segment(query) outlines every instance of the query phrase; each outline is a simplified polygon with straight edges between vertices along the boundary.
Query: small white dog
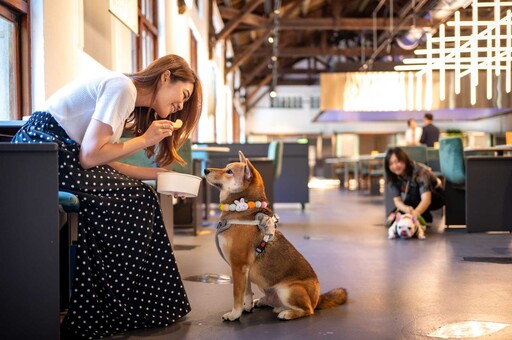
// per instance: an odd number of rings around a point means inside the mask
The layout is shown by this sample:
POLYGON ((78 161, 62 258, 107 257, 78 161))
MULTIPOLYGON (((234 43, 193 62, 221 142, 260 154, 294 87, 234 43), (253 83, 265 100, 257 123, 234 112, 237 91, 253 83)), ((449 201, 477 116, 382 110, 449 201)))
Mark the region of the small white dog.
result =
POLYGON ((409 239, 415 236, 419 239, 425 239, 425 226, 420 223, 419 222, 416 216, 413 216, 409 214, 403 214, 397 213, 396 218, 394 222, 388 230, 388 238, 391 239, 400 238, 405 239, 409 239))

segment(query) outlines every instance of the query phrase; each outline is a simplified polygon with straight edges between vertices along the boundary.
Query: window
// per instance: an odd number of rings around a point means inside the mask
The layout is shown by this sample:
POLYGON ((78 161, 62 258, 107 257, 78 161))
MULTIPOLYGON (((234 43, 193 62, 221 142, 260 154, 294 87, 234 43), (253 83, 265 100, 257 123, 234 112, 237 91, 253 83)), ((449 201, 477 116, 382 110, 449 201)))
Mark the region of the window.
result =
POLYGON ((24 1, 9 1, 9 6, 5 5, 8 2, 0 0, 0 96, 6 100, 0 100, 0 120, 19 120, 24 115, 30 115, 30 76, 28 62, 28 20, 27 16, 28 10, 28 3, 24 1))
POLYGON ((136 71, 140 70, 147 66, 156 59, 157 55, 158 43, 157 11, 157 0, 139 0, 139 34, 136 38, 136 46, 137 54, 136 71))

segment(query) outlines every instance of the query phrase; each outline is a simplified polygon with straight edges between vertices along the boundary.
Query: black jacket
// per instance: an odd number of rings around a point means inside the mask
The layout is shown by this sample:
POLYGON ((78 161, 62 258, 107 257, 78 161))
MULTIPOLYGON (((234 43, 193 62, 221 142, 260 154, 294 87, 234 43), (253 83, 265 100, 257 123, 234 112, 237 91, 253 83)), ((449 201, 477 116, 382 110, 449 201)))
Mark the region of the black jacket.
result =
POLYGON ((423 129, 422 135, 420 141, 421 144, 425 144, 429 147, 433 147, 435 142, 439 141, 439 129, 435 126, 431 124, 424 126, 423 129))

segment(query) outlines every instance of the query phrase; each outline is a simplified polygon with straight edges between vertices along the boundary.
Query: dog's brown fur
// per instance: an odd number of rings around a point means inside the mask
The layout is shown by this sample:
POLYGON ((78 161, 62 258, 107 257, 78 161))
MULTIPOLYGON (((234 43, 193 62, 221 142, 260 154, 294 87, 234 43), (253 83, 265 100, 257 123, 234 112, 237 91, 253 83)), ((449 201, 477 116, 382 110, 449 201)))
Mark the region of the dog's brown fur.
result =
MULTIPOLYGON (((233 224, 230 228, 218 235, 219 246, 232 271, 234 303, 232 311, 223 315, 223 319, 231 321, 239 319, 242 311, 251 312, 253 307, 272 306, 280 319, 289 320, 313 314, 315 309, 331 308, 345 303, 347 299, 346 289, 337 288, 321 295, 319 282, 314 271, 308 262, 284 236, 280 231, 276 230, 274 238, 269 242, 262 253, 256 257, 256 249, 263 237, 257 226, 251 225, 233 224), (251 282, 256 284, 266 295, 253 302, 252 297, 251 282)), ((210 168, 205 170, 207 182, 220 189, 220 203, 230 204, 243 198, 247 201, 267 201, 263 182, 260 174, 240 151, 240 162, 229 163, 224 169, 210 168)), ((243 220, 254 221, 257 213, 261 212, 269 216, 274 215, 269 208, 250 208, 244 211, 222 211, 221 220, 243 220)))

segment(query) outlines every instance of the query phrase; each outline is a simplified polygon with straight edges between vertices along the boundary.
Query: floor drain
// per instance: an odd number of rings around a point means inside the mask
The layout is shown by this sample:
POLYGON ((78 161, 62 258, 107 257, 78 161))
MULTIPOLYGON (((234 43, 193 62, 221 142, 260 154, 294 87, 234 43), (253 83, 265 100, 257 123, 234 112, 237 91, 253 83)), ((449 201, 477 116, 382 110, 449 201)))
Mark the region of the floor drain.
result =
POLYGON ((199 275, 191 276, 183 279, 185 280, 197 282, 207 283, 218 284, 231 284, 232 280, 230 276, 229 275, 219 274, 218 274, 207 273, 199 275))
POLYGON ((327 238, 323 237, 311 236, 305 235, 304 238, 306 240, 324 240, 327 238))
POLYGON ((463 257, 464 261, 473 262, 498 263, 496 264, 512 264, 512 257, 463 257))

